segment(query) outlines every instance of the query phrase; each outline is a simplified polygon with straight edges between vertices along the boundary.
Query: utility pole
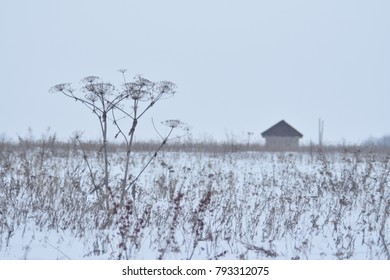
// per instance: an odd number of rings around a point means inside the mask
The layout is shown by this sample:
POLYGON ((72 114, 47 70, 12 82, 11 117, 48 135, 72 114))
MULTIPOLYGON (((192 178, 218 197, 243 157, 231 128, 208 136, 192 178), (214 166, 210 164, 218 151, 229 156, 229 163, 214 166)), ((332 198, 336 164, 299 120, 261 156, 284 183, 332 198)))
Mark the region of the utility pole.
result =
POLYGON ((323 143, 323 135, 324 125, 324 121, 320 119, 319 120, 319 146, 322 147, 323 143))
POLYGON ((253 132, 249 132, 247 133, 248 137, 248 140, 247 145, 249 146, 251 142, 251 136, 255 135, 254 134, 253 132))

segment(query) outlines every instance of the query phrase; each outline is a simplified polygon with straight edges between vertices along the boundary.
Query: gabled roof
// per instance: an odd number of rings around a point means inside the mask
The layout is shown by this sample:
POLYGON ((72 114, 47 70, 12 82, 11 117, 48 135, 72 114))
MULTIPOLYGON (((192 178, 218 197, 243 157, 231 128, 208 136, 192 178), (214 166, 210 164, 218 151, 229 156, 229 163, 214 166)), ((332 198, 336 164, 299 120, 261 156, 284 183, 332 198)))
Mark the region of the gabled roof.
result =
POLYGON ((298 131, 286 122, 282 120, 262 133, 262 137, 274 136, 283 137, 298 137, 300 138, 304 136, 298 131))

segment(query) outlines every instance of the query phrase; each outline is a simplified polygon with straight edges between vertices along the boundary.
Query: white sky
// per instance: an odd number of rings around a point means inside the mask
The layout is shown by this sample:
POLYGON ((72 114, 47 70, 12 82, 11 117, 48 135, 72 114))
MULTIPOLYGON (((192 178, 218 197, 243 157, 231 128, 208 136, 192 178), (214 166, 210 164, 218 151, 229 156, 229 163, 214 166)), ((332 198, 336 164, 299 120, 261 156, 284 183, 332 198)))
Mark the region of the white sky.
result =
POLYGON ((248 131, 255 132, 254 139, 260 139, 260 133, 283 119, 304 134, 303 142, 318 141, 318 117, 325 121, 324 138, 327 143, 358 142, 371 136, 380 137, 390 133, 390 0, 275 0, 271 1, 251 0, 198 0, 194 1, 172 0, 106 0, 59 0, 0 0, 0 98, 0 133, 15 139, 17 135, 26 135, 29 126, 38 138, 49 127, 61 137, 67 138, 76 130, 84 131, 86 136, 92 138, 98 136, 98 127, 93 115, 79 104, 63 96, 49 93, 50 87, 63 82, 71 82, 76 88, 84 76, 97 75, 116 84, 121 82, 119 68, 127 68, 129 75, 140 74, 152 80, 168 80, 178 84, 177 96, 157 105, 140 125, 138 138, 154 138, 155 134, 150 120, 179 119, 191 125, 194 138, 208 137, 217 140, 226 140, 227 135, 234 135, 243 140, 248 131))

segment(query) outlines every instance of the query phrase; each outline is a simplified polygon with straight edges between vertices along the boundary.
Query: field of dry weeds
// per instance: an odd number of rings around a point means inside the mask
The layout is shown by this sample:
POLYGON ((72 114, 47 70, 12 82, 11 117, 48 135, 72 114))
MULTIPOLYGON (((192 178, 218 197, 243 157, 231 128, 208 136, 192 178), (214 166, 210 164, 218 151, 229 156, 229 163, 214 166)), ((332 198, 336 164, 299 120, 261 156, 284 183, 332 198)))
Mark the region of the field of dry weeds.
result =
MULTIPOLYGON (((118 195, 124 155, 118 152, 110 152, 110 195, 106 197, 91 184, 91 171, 86 166, 83 153, 72 144, 62 148, 50 145, 30 146, 25 143, 3 146, 0 151, 0 259, 390 259, 390 156, 385 154, 364 152, 358 150, 341 152, 243 152, 229 153, 163 152, 157 155, 122 203, 118 195)), ((99 152, 89 151, 88 156, 95 181, 101 178, 102 158, 99 152)), ((131 164, 131 172, 133 176, 150 157, 148 152, 135 152, 131 164)))

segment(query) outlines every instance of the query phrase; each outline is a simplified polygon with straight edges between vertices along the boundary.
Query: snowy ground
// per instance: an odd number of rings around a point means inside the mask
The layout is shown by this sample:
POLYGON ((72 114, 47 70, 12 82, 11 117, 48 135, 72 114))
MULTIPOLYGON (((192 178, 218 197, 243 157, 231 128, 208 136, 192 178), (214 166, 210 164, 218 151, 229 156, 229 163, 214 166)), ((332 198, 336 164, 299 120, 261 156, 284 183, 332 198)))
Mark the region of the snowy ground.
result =
MULTIPOLYGON (((110 154, 110 184, 114 194, 108 211, 102 209, 101 197, 92 193, 89 172, 78 149, 61 151, 37 149, 0 150, 0 259, 390 259, 390 156, 358 152, 344 153, 218 153, 214 154, 165 152, 159 155, 138 180, 134 202, 130 193, 123 207, 118 207, 116 195, 124 160, 120 154, 110 154)), ((134 175, 150 157, 147 153, 135 153, 131 167, 134 175)), ((100 155, 90 154, 97 178, 101 169, 100 155)))

